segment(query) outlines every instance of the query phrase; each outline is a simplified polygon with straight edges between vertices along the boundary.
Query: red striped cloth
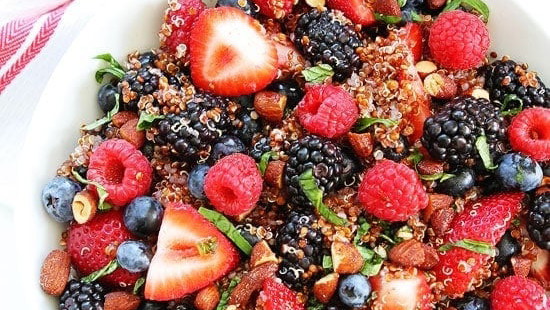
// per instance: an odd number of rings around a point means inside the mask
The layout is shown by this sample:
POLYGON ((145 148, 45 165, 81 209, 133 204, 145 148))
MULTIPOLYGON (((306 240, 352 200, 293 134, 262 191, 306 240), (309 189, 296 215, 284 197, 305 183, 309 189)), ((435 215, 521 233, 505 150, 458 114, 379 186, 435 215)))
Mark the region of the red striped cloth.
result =
POLYGON ((42 49, 50 39, 58 25, 66 9, 71 2, 70 0, 63 4, 45 13, 36 16, 17 19, 4 24, 0 29, 0 95, 13 80, 32 60, 42 49), (32 31, 34 27, 37 31, 32 31))

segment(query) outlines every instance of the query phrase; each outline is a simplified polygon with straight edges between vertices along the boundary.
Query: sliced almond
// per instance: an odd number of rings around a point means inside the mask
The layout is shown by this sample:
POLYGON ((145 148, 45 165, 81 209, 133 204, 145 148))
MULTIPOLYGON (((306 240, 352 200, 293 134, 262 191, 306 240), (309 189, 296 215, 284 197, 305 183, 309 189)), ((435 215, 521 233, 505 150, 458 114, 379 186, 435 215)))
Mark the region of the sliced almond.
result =
POLYGON ((73 199, 72 206, 73 215, 77 223, 82 224, 86 223, 94 217, 97 211, 98 206, 97 205, 97 201, 95 197, 92 193, 87 190, 85 190, 76 194, 73 199))
POLYGON ((251 297, 256 291, 260 290, 262 286, 264 281, 268 278, 274 276, 278 269, 278 265, 272 262, 268 262, 260 265, 252 270, 248 273, 244 275, 239 283, 230 294, 229 305, 235 305, 241 307, 247 305, 251 297))
POLYGON ((358 156, 362 158, 366 158, 372 154, 374 144, 373 139, 371 133, 353 133, 349 132, 347 135, 348 140, 350 143, 354 151, 358 156))
POLYGON ((197 310, 211 310, 215 309, 218 304, 220 300, 220 294, 218 289, 216 285, 211 285, 199 291, 194 301, 194 305, 197 310))
POLYGON ((338 284, 339 274, 337 273, 331 273, 316 281, 313 287, 313 292, 315 297, 322 303, 328 303, 333 296, 337 288, 338 284))
POLYGON ((270 91, 261 91, 255 94, 254 101, 254 107, 256 111, 260 116, 268 121, 273 122, 278 122, 282 120, 287 101, 287 97, 276 92, 270 91))
POLYGON ((331 246, 331 252, 333 263, 334 271, 340 274, 352 274, 358 272, 362 267, 364 263, 363 257, 357 248, 353 244, 345 242, 339 241, 334 241, 331 246))
POLYGON ((435 63, 434 63, 430 61, 423 60, 425 61, 420 61, 415 65, 418 72, 421 78, 425 78, 428 75, 434 72, 438 69, 435 63))
POLYGON ((277 161, 272 161, 268 163, 264 176, 264 179, 266 183, 277 188, 281 189, 283 186, 284 168, 286 163, 284 161, 276 160, 277 161))
POLYGON ((60 296, 63 292, 69 280, 70 268, 70 256, 66 251, 60 250, 52 250, 45 259, 42 266, 40 276, 40 284, 43 291, 49 295, 60 296))
POLYGON ((389 258, 391 261, 404 267, 410 267, 417 266, 423 263, 425 259, 424 251, 422 245, 422 243, 415 239, 411 239, 400 243, 395 246, 390 250, 389 254, 389 258))
POLYGON ((476 88, 472 90, 471 95, 473 97, 478 99, 483 98, 489 100, 490 100, 490 95, 488 91, 484 89, 480 88, 476 88))
POLYGON ((113 292, 106 294, 105 299, 104 306, 104 310, 136 310, 139 306, 141 301, 139 297, 135 295, 128 292, 122 291, 116 291, 118 292, 113 292))
POLYGON ((424 82, 424 88, 429 95, 434 98, 439 99, 450 99, 456 96, 458 89, 456 84, 453 80, 446 76, 438 73, 432 73, 425 77, 424 82))
POLYGON ((269 246, 265 240, 262 240, 254 245, 251 254, 250 260, 250 264, 251 268, 254 268, 265 263, 277 263, 278 261, 276 256, 269 246))

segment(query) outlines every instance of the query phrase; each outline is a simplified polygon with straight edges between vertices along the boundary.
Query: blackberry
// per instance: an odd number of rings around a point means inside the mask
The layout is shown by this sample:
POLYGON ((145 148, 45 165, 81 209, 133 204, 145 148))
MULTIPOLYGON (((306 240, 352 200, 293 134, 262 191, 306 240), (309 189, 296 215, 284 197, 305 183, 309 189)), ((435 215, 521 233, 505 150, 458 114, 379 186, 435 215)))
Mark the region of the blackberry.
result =
POLYGON ((270 147, 271 139, 268 137, 262 137, 253 145, 249 152, 249 155, 255 159, 256 161, 260 161, 262 155, 267 152, 271 151, 271 145, 270 147))
POLYGON ((301 290, 310 285, 315 281, 316 270, 321 270, 321 268, 312 268, 312 266, 320 266, 322 258, 322 250, 323 236, 316 223, 316 217, 310 212, 303 212, 292 210, 288 216, 284 224, 278 229, 276 237, 276 252, 283 258, 278 271, 278 276, 288 285, 297 290, 301 290))
POLYGON ((537 245, 543 249, 550 250, 550 192, 546 192, 536 198, 529 209, 527 223, 527 228, 530 236, 537 245))
POLYGON ((289 157, 285 169, 285 175, 284 175, 290 202, 297 207, 311 206, 310 202, 302 190, 299 181, 300 175, 310 169, 312 169, 313 175, 319 188, 325 193, 331 192, 336 189, 344 182, 345 168, 351 165, 345 165, 342 150, 336 145, 330 141, 313 135, 309 135, 293 142, 290 146, 287 153, 289 157))
POLYGON ((348 25, 336 18, 334 14, 329 10, 321 11, 314 9, 300 16, 294 34, 295 34, 294 43, 302 52, 306 59, 313 63, 317 63, 321 62, 330 65, 333 69, 335 73, 333 79, 341 82, 350 77, 353 71, 361 66, 361 62, 355 50, 362 45, 361 41, 357 33, 353 30, 352 26, 348 25))
POLYGON ((489 90, 492 99, 497 100, 502 103, 508 95, 516 95, 523 101, 523 107, 541 106, 542 107, 550 108, 550 91, 535 73, 526 71, 526 66, 519 64, 512 60, 506 59, 496 61, 489 65, 482 67, 481 72, 485 78, 485 88, 489 90))
POLYGON ((440 112, 425 121, 423 135, 421 141, 435 159, 445 161, 454 166, 466 165, 473 166, 481 162, 475 143, 479 136, 486 136, 491 156, 495 159, 504 152, 506 137, 506 129, 503 118, 500 114, 500 109, 490 103, 487 99, 468 97, 459 97, 446 104, 440 112))
POLYGON ((240 107, 234 103, 222 98, 207 94, 198 94, 186 104, 186 109, 177 114, 169 114, 157 124, 158 134, 154 139, 157 144, 168 146, 172 154, 183 160, 189 161, 199 159, 204 160, 209 157, 212 146, 219 137, 232 127, 232 123, 235 118, 234 111, 240 107))
POLYGON ((63 293, 60 298, 59 309, 62 310, 103 310, 105 290, 99 283, 88 283, 73 279, 71 279, 67 285, 63 293))
POLYGON ((261 126, 258 120, 254 119, 252 116, 253 109, 249 109, 243 107, 236 117, 237 118, 233 127, 230 133, 239 138, 243 142, 248 145, 250 144, 256 134, 261 130, 261 126))

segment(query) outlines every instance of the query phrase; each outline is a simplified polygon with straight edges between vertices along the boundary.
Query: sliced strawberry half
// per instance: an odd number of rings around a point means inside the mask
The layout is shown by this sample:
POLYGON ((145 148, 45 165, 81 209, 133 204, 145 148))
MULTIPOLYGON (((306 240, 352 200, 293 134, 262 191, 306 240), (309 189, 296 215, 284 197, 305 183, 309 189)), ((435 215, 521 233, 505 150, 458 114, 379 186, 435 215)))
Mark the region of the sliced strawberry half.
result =
POLYGON ((144 294, 147 299, 161 301, 180 298, 207 286, 225 275, 235 267, 240 259, 236 250, 230 242, 221 232, 194 209, 190 206, 179 203, 174 203, 167 206, 158 237, 157 250, 151 262, 148 272, 145 287, 144 294))
POLYGON ((390 271, 385 267, 378 275, 370 279, 376 297, 372 308, 379 310, 423 310, 432 309, 432 295, 425 276, 423 272, 414 268, 398 271, 390 271))
POLYGON ((260 13, 266 16, 271 18, 280 19, 286 16, 291 13, 294 6, 298 1, 294 0, 253 0, 254 3, 259 7, 260 13))
POLYGON ((283 284, 279 282, 274 278, 269 278, 263 282, 263 289, 259 296, 258 303, 262 306, 264 310, 304 310, 304 305, 298 298, 298 294, 287 287, 283 284))
POLYGON ((407 45, 413 54, 415 63, 419 61, 422 57, 423 49, 423 39, 422 30, 419 24, 415 23, 407 23, 401 31, 400 37, 403 42, 407 45))
POLYGON ((275 78, 277 70, 277 52, 271 40, 266 37, 265 30, 259 22, 238 9, 230 7, 221 7, 205 10, 197 19, 191 32, 190 49, 190 60, 191 74, 194 84, 205 90, 223 96, 236 96, 250 94, 262 89, 266 86, 275 78))
POLYGON ((338 10, 343 12, 345 16, 355 23, 365 26, 369 26, 375 24, 376 20, 372 6, 368 1, 362 0, 327 0, 327 6, 332 9, 338 10))

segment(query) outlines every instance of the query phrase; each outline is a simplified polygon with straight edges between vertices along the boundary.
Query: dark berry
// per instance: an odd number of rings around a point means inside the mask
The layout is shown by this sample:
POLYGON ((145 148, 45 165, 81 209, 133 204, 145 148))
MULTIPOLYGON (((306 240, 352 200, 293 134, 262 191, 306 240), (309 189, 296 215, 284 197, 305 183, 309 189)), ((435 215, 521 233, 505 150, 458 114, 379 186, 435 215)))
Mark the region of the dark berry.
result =
POLYGON ((151 235, 159 231, 164 212, 164 210, 160 202, 151 197, 145 196, 141 196, 132 200, 125 209, 123 218, 125 226, 133 233, 142 237, 151 235))
POLYGON ((118 246, 116 255, 117 261, 121 267, 131 272, 137 273, 138 272, 142 272, 148 269, 151 260, 153 256, 151 250, 147 245, 140 241, 135 241, 131 240, 129 241, 125 241, 118 246))
POLYGON ((110 111, 114 108, 116 104, 116 100, 118 93, 118 91, 117 87, 110 84, 105 84, 100 87, 100 88, 98 92, 97 102, 102 111, 106 113, 110 111))
POLYGON ((361 274, 354 274, 348 276, 340 282, 338 290, 338 294, 342 302, 346 305, 350 307, 361 307, 365 306, 370 295, 371 295, 372 289, 367 277, 361 274))
POLYGON ((150 160, 153 158, 154 154, 154 149, 155 145, 154 143, 150 141, 146 141, 144 145, 142 146, 140 150, 145 157, 150 160))
POLYGON ((100 284, 92 282, 88 283, 73 279, 71 279, 67 285, 63 293, 60 298, 59 305, 59 310, 103 310, 105 290, 100 284))
POLYGON ((501 184, 510 189, 518 189, 526 192, 535 189, 542 182, 543 174, 541 167, 529 157, 518 153, 510 153, 503 156, 496 171, 496 175, 499 177, 501 184))
POLYGON ((465 297, 454 301, 454 305, 457 310, 489 310, 490 308, 490 304, 488 300, 484 298, 476 297, 478 296, 469 295, 465 297))
POLYGON ((439 183, 436 188, 436 191, 445 194, 457 197, 464 195, 468 190, 474 187, 475 183, 475 176, 474 172, 470 169, 466 168, 462 168, 458 170, 453 172, 452 172, 455 176, 448 179, 444 181, 439 183))
POLYGON ((189 174, 188 179, 188 188, 190 192, 195 198, 202 199, 206 198, 204 191, 204 181, 207 174, 210 168, 208 165, 201 164, 194 167, 189 174))
POLYGON ((276 81, 269 85, 266 89, 277 92, 282 95, 285 95, 287 98, 287 108, 293 108, 301 101, 304 96, 304 93, 299 84, 294 80, 285 80, 283 81, 276 81))
POLYGON ((271 139, 267 137, 262 137, 254 144, 252 148, 249 152, 249 155, 255 159, 256 161, 260 161, 263 154, 271 151, 271 144, 270 146, 271 139))
POLYGON ((249 145, 256 134, 261 130, 260 124, 257 119, 252 118, 252 110, 244 108, 242 112, 237 115, 239 121, 237 126, 232 130, 230 132, 231 134, 236 136, 245 144, 249 145))
POLYGON ((150 301, 146 301, 146 300, 142 302, 139 307, 138 310, 167 310, 167 306, 165 303, 150 301))
POLYGON ((245 239, 252 245, 254 245, 260 241, 260 238, 254 233, 258 229, 250 224, 246 224, 244 225, 240 225, 236 226, 236 228, 245 239))
POLYGON ((249 0, 218 0, 215 6, 218 7, 233 7, 239 9, 243 11, 247 14, 253 17, 257 17, 259 10, 259 8, 253 1, 249 0))
POLYGON ((550 192, 546 192, 536 198, 530 206, 527 218, 527 228, 530 236, 535 243, 540 247, 547 250, 550 250, 550 192))
POLYGON ((81 191, 82 187, 77 183, 65 177, 57 176, 45 185, 42 191, 42 204, 49 215, 58 222, 68 222, 73 219, 72 204, 73 199, 77 192, 81 191))
POLYGON ((139 64, 140 62, 141 67, 152 67, 156 64, 153 63, 157 60, 157 56, 152 51, 148 51, 148 52, 141 53, 138 58, 139 64))
POLYGON ((212 149, 210 158, 211 162, 215 162, 225 156, 235 153, 242 153, 246 151, 246 147, 240 139, 234 136, 224 136, 217 141, 214 145, 212 149))
POLYGON ((506 232, 501 239, 497 244, 497 255, 494 260, 500 265, 504 265, 508 264, 513 256, 517 254, 521 251, 521 246, 517 240, 511 235, 510 231, 506 231, 506 232))
POLYGON ((408 144, 407 139, 406 139, 402 136, 400 136, 398 144, 396 147, 384 147, 380 144, 375 148, 375 152, 376 150, 380 150, 384 153, 384 158, 389 159, 396 162, 399 162, 409 155, 408 144))

